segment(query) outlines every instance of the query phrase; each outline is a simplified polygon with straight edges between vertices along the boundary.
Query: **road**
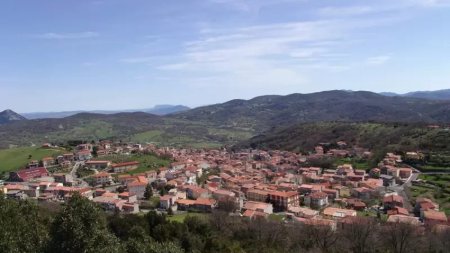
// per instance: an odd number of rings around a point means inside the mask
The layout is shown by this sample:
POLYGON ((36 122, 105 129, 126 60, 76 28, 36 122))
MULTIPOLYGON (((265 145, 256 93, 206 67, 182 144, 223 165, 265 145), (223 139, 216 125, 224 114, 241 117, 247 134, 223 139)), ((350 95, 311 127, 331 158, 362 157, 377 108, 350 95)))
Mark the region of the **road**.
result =
POLYGON ((77 161, 72 168, 70 175, 71 175, 73 179, 76 184, 77 185, 83 187, 89 187, 89 184, 77 176, 77 171, 80 167, 80 166, 84 165, 84 162, 78 161, 77 161))
POLYGON ((389 190, 394 191, 404 199, 404 208, 405 208, 410 211, 414 210, 413 209, 411 202, 405 191, 405 186, 408 187, 412 186, 411 185, 411 182, 417 180, 417 179, 421 173, 420 172, 420 171, 416 169, 411 167, 413 169, 413 173, 411 175, 402 185, 396 186, 388 187, 389 190))

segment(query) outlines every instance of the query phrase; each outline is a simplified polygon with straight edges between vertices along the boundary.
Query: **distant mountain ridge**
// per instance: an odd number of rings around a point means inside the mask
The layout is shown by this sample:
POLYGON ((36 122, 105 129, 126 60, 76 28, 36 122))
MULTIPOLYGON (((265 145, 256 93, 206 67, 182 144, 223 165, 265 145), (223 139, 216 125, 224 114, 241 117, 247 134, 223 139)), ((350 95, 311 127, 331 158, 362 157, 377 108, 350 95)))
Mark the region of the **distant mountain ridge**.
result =
POLYGON ((307 94, 292 94, 284 96, 273 96, 275 95, 257 97, 249 100, 232 100, 225 103, 196 108, 169 116, 180 119, 218 124, 233 127, 250 128, 258 132, 263 131, 275 126, 306 122, 329 121, 343 121, 354 122, 369 121, 392 122, 426 122, 431 123, 450 122, 450 101, 438 101, 404 97, 391 97, 365 91, 350 91, 334 90, 307 94))
MULTIPOLYGON (((450 101, 424 99, 404 97, 391 97, 365 91, 349 91, 335 90, 308 94, 272 95, 256 97, 249 100, 236 99, 224 103, 201 107, 162 116, 141 112, 124 112, 115 114, 81 113, 64 118, 52 119, 21 120, 0 125, 0 147, 7 147, 13 145, 27 145, 31 143, 50 142, 60 143, 69 140, 89 140, 108 139, 131 140, 145 142, 155 142, 167 145, 211 143, 216 146, 232 144, 266 132, 278 127, 288 127, 296 124, 313 122, 388 122, 438 124, 450 124, 450 101)), ((166 106, 155 109, 167 110, 166 106)))
POLYGON ((20 121, 27 120, 25 117, 9 109, 8 109, 1 112, 0 113, 0 124, 3 124, 16 121, 20 121))
POLYGON ((450 89, 442 89, 444 90, 428 91, 421 91, 409 92, 404 94, 400 94, 389 92, 385 92, 379 93, 386 96, 397 96, 406 97, 419 98, 437 100, 450 100, 450 89))
POLYGON ((81 113, 106 114, 115 114, 125 112, 144 112, 157 115, 166 115, 172 113, 180 112, 185 111, 190 109, 189 107, 182 105, 157 105, 152 108, 146 109, 140 109, 118 110, 93 110, 89 111, 81 110, 72 111, 50 112, 42 112, 22 113, 22 115, 29 119, 35 119, 56 118, 63 118, 67 117, 81 113))

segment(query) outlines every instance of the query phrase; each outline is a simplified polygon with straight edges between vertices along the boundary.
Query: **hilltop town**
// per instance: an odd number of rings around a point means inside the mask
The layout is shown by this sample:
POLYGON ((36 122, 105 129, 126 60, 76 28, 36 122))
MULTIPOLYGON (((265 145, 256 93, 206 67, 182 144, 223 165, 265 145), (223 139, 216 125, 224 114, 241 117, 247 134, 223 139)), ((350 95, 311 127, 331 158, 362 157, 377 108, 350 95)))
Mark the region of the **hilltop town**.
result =
MULTIPOLYGON (((0 189, 8 199, 35 199, 39 203, 65 203, 75 192, 97 204, 107 212, 138 213, 152 210, 174 216, 190 213, 209 213, 219 209, 235 216, 241 216, 251 220, 261 218, 285 222, 329 227, 334 230, 338 227, 362 217, 387 222, 411 224, 418 227, 449 227, 448 217, 438 203, 428 198, 414 198, 410 191, 411 186, 426 183, 417 178, 421 172, 404 163, 402 159, 420 159, 422 153, 409 151, 403 156, 388 152, 375 168, 359 169, 352 165, 352 161, 369 159, 372 155, 370 150, 349 145, 344 140, 331 145, 327 143, 318 143, 315 149, 306 154, 274 150, 267 151, 246 149, 235 152, 224 149, 186 149, 163 147, 147 144, 101 141, 97 143, 81 143, 73 147, 72 151, 53 157, 46 157, 41 160, 29 162, 26 168, 10 173, 8 181, 1 181, 0 189), (330 158, 351 162, 321 167, 319 162, 330 158)), ((46 143, 41 148, 53 148, 52 144, 46 143)))

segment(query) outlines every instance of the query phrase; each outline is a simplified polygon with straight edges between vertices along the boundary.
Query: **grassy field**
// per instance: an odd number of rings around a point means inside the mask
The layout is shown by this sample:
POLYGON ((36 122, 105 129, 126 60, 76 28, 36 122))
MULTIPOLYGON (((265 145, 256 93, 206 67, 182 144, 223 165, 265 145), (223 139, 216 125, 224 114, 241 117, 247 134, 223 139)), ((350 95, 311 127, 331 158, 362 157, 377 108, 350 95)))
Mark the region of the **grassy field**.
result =
POLYGON ((208 216, 208 214, 204 213, 183 213, 181 214, 177 214, 172 216, 168 216, 167 218, 169 221, 180 222, 180 223, 184 221, 188 216, 193 217, 205 218, 205 220, 208 216))
POLYGON ((350 164, 354 167, 352 168, 364 170, 370 169, 369 164, 367 160, 358 159, 346 158, 341 158, 343 159, 338 159, 335 164, 336 166, 346 164, 350 164))
POLYGON ((19 169, 23 167, 31 160, 39 160, 45 157, 51 156, 55 156, 63 153, 65 151, 61 149, 46 149, 35 147, 24 147, 20 148, 6 149, 0 150, 0 172, 6 172, 13 171, 19 169), (31 159, 28 159, 30 155, 31 155, 31 159))
POLYGON ((165 167, 170 164, 170 160, 161 158, 154 155, 134 154, 130 155, 113 155, 98 157, 93 160, 108 160, 117 163, 134 161, 138 161, 140 164, 138 168, 134 170, 127 172, 129 174, 135 174, 157 169, 161 167, 165 167))
POLYGON ((414 185, 410 187, 411 196, 415 198, 420 197, 424 197, 429 198, 435 201, 440 204, 440 209, 450 216, 450 175, 420 175, 420 179, 426 180, 427 184, 423 185, 414 185))

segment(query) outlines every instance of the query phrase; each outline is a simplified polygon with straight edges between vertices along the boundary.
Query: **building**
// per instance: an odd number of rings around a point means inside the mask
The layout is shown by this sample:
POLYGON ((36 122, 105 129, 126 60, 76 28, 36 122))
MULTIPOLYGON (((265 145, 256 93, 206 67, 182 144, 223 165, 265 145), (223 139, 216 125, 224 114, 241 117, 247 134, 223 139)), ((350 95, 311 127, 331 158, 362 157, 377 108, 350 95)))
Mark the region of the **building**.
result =
POLYGON ((143 198, 148 182, 147 182, 134 181, 127 184, 128 191, 130 194, 134 194, 138 197, 136 198, 143 198))
POLYGON ((112 182, 112 178, 110 174, 106 172, 101 172, 99 173, 94 175, 93 177, 97 185, 110 184, 112 182))
POLYGON ((448 219, 445 213, 443 212, 432 210, 426 210, 428 211, 423 211, 423 215, 422 220, 423 218, 424 225, 431 226, 442 224, 447 224, 448 220, 448 219))
POLYGON ((298 206, 299 206, 300 202, 299 199, 299 195, 297 191, 290 191, 286 192, 276 191, 272 191, 268 193, 268 201, 273 204, 274 209, 279 210, 288 210, 289 207, 298 206))
POLYGON ((247 210, 258 211, 268 214, 272 214, 273 212, 273 205, 270 203, 259 202, 253 201, 248 201, 244 203, 243 210, 247 210))
POLYGON ((291 213, 293 213, 296 217, 307 218, 312 218, 316 217, 319 213, 318 211, 308 208, 300 207, 290 207, 288 211, 291 213))
POLYGON ((9 181, 24 182, 30 181, 31 179, 48 176, 49 174, 46 168, 42 167, 37 167, 39 168, 33 168, 20 170, 15 172, 10 172, 9 181))
POLYGON ((320 209, 328 205, 328 194, 327 194, 323 192, 314 192, 307 196, 305 196, 305 204, 310 206, 311 208, 316 209, 320 209))
POLYGON ((134 170, 138 168, 140 163, 136 161, 131 161, 133 162, 127 162, 115 164, 112 165, 113 172, 116 173, 121 173, 126 172, 132 170, 134 170))
POLYGON ((403 199, 401 196, 394 194, 390 194, 392 195, 388 195, 383 198, 383 204, 384 210, 389 210, 394 208, 395 207, 403 207, 403 199))
POLYGON ((111 162, 109 161, 87 161, 86 163, 85 161, 85 166, 91 169, 103 170, 107 168, 111 165, 111 162))
POLYGON ((160 207, 164 209, 168 209, 173 207, 174 206, 177 199, 176 196, 170 195, 165 195, 160 197, 160 207))
POLYGON ((328 207, 324 209, 323 212, 324 217, 335 219, 342 218, 350 216, 357 216, 357 211, 349 209, 344 209, 332 207, 328 207))
POLYGON ((198 198, 195 202, 193 206, 194 209, 198 211, 205 212, 210 212, 215 208, 217 204, 216 200, 209 198, 198 198))
POLYGON ((253 189, 249 189, 246 196, 248 200, 253 201, 264 202, 268 202, 269 199, 268 192, 263 190, 253 189))

